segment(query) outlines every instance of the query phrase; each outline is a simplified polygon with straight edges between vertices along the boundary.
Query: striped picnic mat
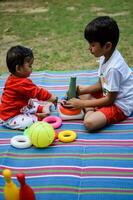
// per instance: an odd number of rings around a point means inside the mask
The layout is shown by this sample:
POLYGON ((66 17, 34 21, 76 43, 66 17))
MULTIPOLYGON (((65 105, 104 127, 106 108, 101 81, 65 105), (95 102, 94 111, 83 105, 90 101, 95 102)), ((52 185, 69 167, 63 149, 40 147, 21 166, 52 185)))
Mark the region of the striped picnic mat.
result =
MULTIPOLYGON (((16 135, 22 134, 21 131, 10 130, 6 128, 0 127, 0 200, 4 200, 3 189, 4 181, 2 175, 2 171, 5 167, 11 169, 13 174, 12 178, 17 185, 19 185, 16 179, 16 173, 23 172, 26 174, 26 181, 33 189, 36 196, 36 200, 113 200, 133 200, 133 116, 118 124, 112 125, 94 133, 88 133, 81 120, 63 121, 62 126, 56 130, 58 132, 62 130, 72 130, 77 132, 77 138, 74 142, 68 143, 63 143, 56 140, 47 148, 40 149, 33 147, 26 149, 19 149, 13 148, 10 144, 10 139, 16 135)), ((41 86, 45 86, 47 89, 60 97, 64 96, 68 87, 71 74, 77 76, 77 84, 87 85, 95 83, 97 79, 97 71, 79 71, 75 72, 71 71, 72 72, 34 72, 31 77, 35 83, 41 86)), ((0 79, 0 95, 6 78, 6 77, 3 75, 0 79)), ((58 115, 57 111, 53 109, 52 115, 58 115)))

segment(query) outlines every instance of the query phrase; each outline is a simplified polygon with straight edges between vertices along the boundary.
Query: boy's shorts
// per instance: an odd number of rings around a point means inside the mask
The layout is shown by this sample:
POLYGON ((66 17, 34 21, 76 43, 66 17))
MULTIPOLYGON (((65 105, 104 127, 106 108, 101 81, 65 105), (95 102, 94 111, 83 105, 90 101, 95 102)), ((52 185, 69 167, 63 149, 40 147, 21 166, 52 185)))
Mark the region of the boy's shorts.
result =
MULTIPOLYGON (((124 113, 119 107, 114 104, 109 106, 98 107, 94 108, 97 110, 95 111, 99 111, 101 112, 106 116, 107 122, 107 123, 112 124, 118 123, 118 122, 122 121, 128 117, 124 114, 124 113)), ((103 97, 102 93, 95 93, 97 94, 93 94, 92 96, 98 99, 99 98, 103 97)))

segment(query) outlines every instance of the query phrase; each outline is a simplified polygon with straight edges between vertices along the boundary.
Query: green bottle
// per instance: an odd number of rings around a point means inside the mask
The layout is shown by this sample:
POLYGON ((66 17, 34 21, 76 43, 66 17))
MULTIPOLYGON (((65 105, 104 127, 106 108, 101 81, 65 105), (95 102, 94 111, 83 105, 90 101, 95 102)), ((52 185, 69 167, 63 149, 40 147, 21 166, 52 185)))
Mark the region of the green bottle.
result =
POLYGON ((69 88, 67 92, 68 101, 69 100, 72 98, 76 97, 76 77, 71 77, 70 79, 69 88))

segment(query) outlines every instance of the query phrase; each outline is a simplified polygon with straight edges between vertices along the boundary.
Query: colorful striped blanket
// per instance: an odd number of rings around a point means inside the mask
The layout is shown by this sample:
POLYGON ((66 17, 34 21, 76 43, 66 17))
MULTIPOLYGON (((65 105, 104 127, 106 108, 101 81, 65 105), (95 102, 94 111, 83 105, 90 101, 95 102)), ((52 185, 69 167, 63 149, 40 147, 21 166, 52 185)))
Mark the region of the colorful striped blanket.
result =
MULTIPOLYGON (((133 117, 131 116, 126 120, 118 124, 112 125, 94 133, 89 133, 84 126, 82 120, 63 121, 62 126, 56 130, 58 132, 62 130, 72 130, 77 132, 77 138, 74 142, 68 143, 63 143, 56 140, 49 147, 41 149, 33 147, 25 149, 16 149, 10 145, 10 139, 14 136, 24 133, 20 131, 10 130, 1 126, 0 129, 0 200, 4 200, 3 192, 4 180, 2 174, 3 169, 7 168, 11 169, 13 174, 12 178, 17 185, 19 185, 16 178, 16 173, 23 172, 26 174, 26 181, 33 189, 36 196, 36 200, 113 200, 133 200, 133 117)), ((82 71, 74 72, 70 72, 34 72, 31 77, 35 83, 41 86, 45 86, 47 89, 60 97, 64 96, 68 87, 71 74, 77 76, 77 84, 87 85, 95 83, 97 79, 97 71, 82 71)), ((6 75, 0 78, 0 94, 2 91, 5 80, 6 75)), ((58 115, 56 110, 52 109, 52 115, 58 115)))

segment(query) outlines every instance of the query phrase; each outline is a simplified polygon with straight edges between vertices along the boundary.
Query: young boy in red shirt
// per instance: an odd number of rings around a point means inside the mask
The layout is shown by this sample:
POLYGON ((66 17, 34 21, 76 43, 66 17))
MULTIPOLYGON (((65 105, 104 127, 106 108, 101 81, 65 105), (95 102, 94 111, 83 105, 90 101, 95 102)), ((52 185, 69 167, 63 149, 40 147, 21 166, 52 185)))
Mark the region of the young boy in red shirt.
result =
POLYGON ((49 114, 49 106, 52 104, 50 103, 43 106, 39 104, 37 100, 46 101, 56 103, 56 101, 57 97, 49 92, 47 89, 35 85, 29 77, 32 72, 32 66, 34 59, 33 53, 31 49, 19 45, 17 46, 12 47, 8 50, 6 60, 8 69, 10 73, 9 77, 7 78, 1 99, 0 110, 0 118, 4 126, 5 126, 12 129, 19 129, 23 130, 28 127, 33 123, 39 120, 40 116, 44 117, 49 114), (36 98, 36 101, 32 100, 36 98))

